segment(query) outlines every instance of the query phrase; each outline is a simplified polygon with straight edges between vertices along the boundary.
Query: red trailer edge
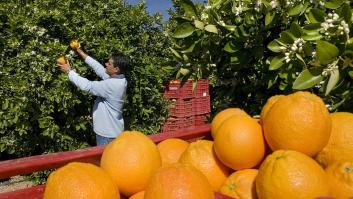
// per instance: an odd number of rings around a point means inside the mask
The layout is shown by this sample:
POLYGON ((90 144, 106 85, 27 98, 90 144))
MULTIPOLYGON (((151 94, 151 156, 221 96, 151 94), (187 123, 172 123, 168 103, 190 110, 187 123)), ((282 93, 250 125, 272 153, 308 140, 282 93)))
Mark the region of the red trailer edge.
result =
MULTIPOLYGON (((104 150, 104 146, 98 146, 72 151, 62 152, 40 155, 4 161, 0 162, 0 179, 5 179, 12 176, 28 174, 39 171, 58 168, 70 162, 76 161, 99 164, 100 158, 104 150)), ((210 136, 210 124, 206 124, 194 128, 182 129, 172 132, 166 132, 148 136, 156 143, 169 138, 179 138, 190 141, 204 137, 210 136)), ((45 187, 45 185, 38 185, 40 186, 35 186, 10 192, 0 193, 0 199, 42 199, 45 187)), ((230 199, 232 198, 215 191, 215 199, 230 199)))

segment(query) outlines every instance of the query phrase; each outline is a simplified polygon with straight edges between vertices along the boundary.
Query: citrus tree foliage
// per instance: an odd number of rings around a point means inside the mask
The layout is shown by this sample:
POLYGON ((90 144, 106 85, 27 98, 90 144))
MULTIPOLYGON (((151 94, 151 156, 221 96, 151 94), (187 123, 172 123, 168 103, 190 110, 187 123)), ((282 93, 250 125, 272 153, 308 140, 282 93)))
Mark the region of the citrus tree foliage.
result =
POLYGON ((161 15, 151 16, 145 11, 144 3, 134 6, 128 5, 120 0, 100 0, 96 1, 82 0, 42 0, 24 1, 2 0, 0 4, 0 115, 0 151, 21 156, 37 153, 74 149, 87 146, 95 143, 91 116, 94 97, 79 90, 68 81, 67 75, 59 71, 55 61, 59 55, 64 55, 69 58, 72 66, 77 72, 91 80, 96 80, 97 76, 68 46, 70 40, 78 38, 87 53, 102 63, 117 49, 129 55, 133 63, 126 73, 129 84, 124 114, 127 129, 141 130, 146 133, 157 132, 166 112, 161 94, 162 84, 168 77, 170 69, 160 66, 168 57, 165 51, 168 47, 166 37, 162 34, 161 15))
POLYGON ((352 3, 347 0, 209 0, 207 4, 202 7, 196 6, 189 0, 181 0, 180 5, 183 9, 182 13, 174 18, 178 25, 169 33, 174 39, 171 50, 177 61, 183 63, 179 70, 179 75, 184 78, 192 77, 196 79, 207 76, 211 81, 215 108, 221 108, 232 106, 242 107, 253 114, 258 114, 261 107, 269 96, 280 93, 288 93, 294 90, 310 90, 323 97, 331 110, 348 110, 353 111, 352 103, 353 89, 352 85, 353 71, 352 3))

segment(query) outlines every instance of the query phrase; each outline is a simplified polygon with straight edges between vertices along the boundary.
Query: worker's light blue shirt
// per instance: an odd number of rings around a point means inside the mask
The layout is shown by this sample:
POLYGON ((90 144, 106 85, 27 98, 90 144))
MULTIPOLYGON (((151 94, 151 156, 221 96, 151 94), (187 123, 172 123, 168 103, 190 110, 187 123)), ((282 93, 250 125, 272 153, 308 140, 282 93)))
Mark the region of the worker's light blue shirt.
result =
POLYGON ((103 80, 99 81, 91 81, 77 74, 75 71, 71 70, 68 75, 69 75, 69 80, 74 84, 80 89, 89 93, 97 97, 94 104, 93 109, 93 124, 94 132, 99 135, 110 138, 116 137, 120 132, 124 130, 124 123, 122 110, 126 93, 127 82, 123 74, 114 76, 112 77, 107 74, 104 66, 92 58, 88 56, 85 61, 95 72, 103 80))

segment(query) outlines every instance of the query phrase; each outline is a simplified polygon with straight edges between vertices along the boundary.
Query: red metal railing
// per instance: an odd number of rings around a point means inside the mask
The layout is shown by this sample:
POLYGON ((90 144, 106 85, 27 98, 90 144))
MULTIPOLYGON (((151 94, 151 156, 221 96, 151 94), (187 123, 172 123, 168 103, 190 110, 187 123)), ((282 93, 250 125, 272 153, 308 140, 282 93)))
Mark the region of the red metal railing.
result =
MULTIPOLYGON (((102 153, 104 149, 104 146, 99 146, 97 147, 91 147, 74 151, 62 152, 28 157, 4 161, 0 162, 0 179, 5 179, 17 175, 22 175, 44 170, 57 168, 63 166, 68 163, 75 161, 93 163, 98 164, 102 153)), ((169 138, 180 138, 186 140, 192 140, 210 135, 210 125, 206 124, 195 128, 183 129, 172 132, 168 132, 152 135, 148 136, 156 143, 169 138)), ((0 193, 0 199, 42 199, 45 185, 40 185, 10 192, 0 193)), ((232 198, 219 193, 215 193, 215 199, 230 199, 232 198)))

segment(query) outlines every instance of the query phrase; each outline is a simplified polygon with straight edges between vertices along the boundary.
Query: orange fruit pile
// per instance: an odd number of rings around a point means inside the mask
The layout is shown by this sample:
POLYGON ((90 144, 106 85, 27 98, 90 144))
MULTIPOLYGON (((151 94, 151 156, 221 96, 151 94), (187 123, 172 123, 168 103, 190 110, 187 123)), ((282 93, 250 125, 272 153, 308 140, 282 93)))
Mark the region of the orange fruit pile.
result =
POLYGON ((278 95, 270 97, 262 109, 259 121, 253 118, 243 110, 239 108, 228 108, 216 114, 211 123, 211 132, 212 138, 194 141, 190 143, 180 139, 174 138, 168 139, 156 144, 148 137, 140 132, 134 131, 124 131, 114 141, 107 145, 102 155, 100 167, 90 165, 88 170, 84 165, 73 169, 71 164, 61 168, 49 176, 45 193, 45 198, 77 198, 84 197, 90 199, 100 198, 93 194, 98 191, 103 198, 116 197, 119 193, 132 199, 142 198, 149 199, 209 199, 214 198, 214 192, 220 192, 231 197, 243 199, 270 199, 323 198, 331 197, 339 199, 353 197, 353 114, 339 112, 330 114, 321 98, 309 92, 297 92, 287 95, 278 95), (104 180, 105 186, 96 185, 104 180), (76 195, 77 189, 80 195, 76 195))
POLYGON ((133 131, 124 131, 115 140, 107 145, 102 155, 100 164, 102 168, 108 172, 116 183, 120 191, 123 195, 130 196, 145 189, 148 181, 154 173, 161 165, 161 157, 157 147, 153 141, 141 132, 133 131))
POLYGON ((54 172, 50 174, 46 184, 46 188, 44 194, 44 199, 120 199, 119 191, 116 185, 110 176, 101 168, 95 165, 87 163, 83 163, 73 162, 75 163, 70 163, 65 166, 60 168, 54 172))

